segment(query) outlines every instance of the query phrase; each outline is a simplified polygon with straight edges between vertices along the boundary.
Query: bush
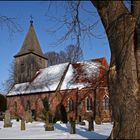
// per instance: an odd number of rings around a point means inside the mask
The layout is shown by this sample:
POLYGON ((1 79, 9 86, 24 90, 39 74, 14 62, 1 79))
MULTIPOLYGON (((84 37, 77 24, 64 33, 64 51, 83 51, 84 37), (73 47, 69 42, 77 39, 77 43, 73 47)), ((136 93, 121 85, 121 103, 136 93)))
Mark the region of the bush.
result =
POLYGON ((45 127, 45 131, 53 131, 54 129, 54 127, 52 123, 52 116, 49 110, 49 102, 47 98, 45 98, 42 100, 44 108, 42 112, 43 115, 42 118, 45 122, 45 126, 43 127, 45 127), (51 122, 51 123, 50 124, 50 122, 51 122))
POLYGON ((42 118, 43 120, 49 122, 47 123, 52 123, 53 122, 53 118, 51 112, 49 110, 49 103, 48 98, 45 98, 42 100, 44 108, 42 111, 42 118))
POLYGON ((6 97, 4 95, 0 94, 0 112, 5 112, 7 108, 7 106, 6 97))
POLYGON ((60 104, 59 104, 56 109, 55 116, 55 121, 59 121, 60 119, 63 123, 67 123, 67 115, 64 105, 60 104))
POLYGON ((43 101, 43 105, 46 112, 50 111, 49 110, 49 103, 48 98, 45 98, 41 101, 43 101))

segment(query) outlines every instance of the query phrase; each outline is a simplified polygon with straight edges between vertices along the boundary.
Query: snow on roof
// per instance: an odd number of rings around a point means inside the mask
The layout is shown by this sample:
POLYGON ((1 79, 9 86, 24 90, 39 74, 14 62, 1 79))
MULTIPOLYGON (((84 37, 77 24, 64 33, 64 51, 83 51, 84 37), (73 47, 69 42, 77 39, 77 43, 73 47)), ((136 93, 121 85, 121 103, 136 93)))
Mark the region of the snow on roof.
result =
POLYGON ((29 85, 29 82, 25 83, 15 84, 14 86, 8 94, 9 95, 17 95, 25 93, 23 92, 26 91, 26 90, 29 85))
POLYGON ((72 64, 70 65, 68 70, 65 76, 65 78, 62 84, 61 89, 62 90, 68 89, 72 89, 76 88, 81 89, 87 87, 88 87, 92 84, 88 81, 88 83, 85 79, 88 78, 97 78, 99 75, 100 71, 99 67, 102 65, 100 63, 91 61, 84 61, 82 62, 78 62, 76 67, 76 64, 72 64), (84 79, 84 81, 83 82, 79 81, 76 80, 79 78, 79 80, 81 76, 83 80, 84 79), (79 73, 79 70, 83 70, 81 71, 79 73))
POLYGON ((54 65, 56 66, 51 66, 47 68, 43 69, 40 70, 41 73, 30 83, 26 83, 16 84, 8 94, 7 97, 9 94, 9 96, 13 95, 22 94, 27 94, 40 92, 51 91, 55 91, 63 75, 65 70, 68 65, 68 63, 62 63, 64 64, 54 65))
POLYGON ((79 73, 77 73, 75 68, 74 68, 72 64, 69 66, 69 68, 65 76, 65 78, 62 84, 61 89, 61 90, 70 89, 75 89, 76 88, 81 89, 85 87, 89 86, 89 84, 80 82, 76 82, 77 74, 79 73))
POLYGON ((94 78, 92 77, 96 78, 100 72, 99 66, 100 68, 101 64, 98 62, 88 61, 83 62, 81 63, 82 67, 83 71, 84 69, 84 73, 88 78, 92 78, 90 77, 94 78))
POLYGON ((70 89, 74 89, 76 88, 81 89, 90 86, 92 81, 88 79, 90 79, 94 80, 94 79, 98 78, 98 77, 100 73, 100 69, 101 63, 93 61, 82 61, 84 62, 80 62, 73 64, 65 63, 48 67, 39 71, 39 73, 35 79, 31 82, 23 83, 14 85, 14 86, 11 90, 7 95, 7 96, 23 94, 37 93, 40 92, 54 91, 56 90, 60 82, 61 81, 62 81, 62 83, 60 89, 61 90, 70 89), (64 80, 62 77, 62 76, 64 76, 64 80), (66 68, 68 67, 68 69, 66 68), (67 69, 67 71, 65 70, 67 69), (66 71, 66 74, 65 72, 66 71), (62 80, 63 79, 63 82, 62 80))

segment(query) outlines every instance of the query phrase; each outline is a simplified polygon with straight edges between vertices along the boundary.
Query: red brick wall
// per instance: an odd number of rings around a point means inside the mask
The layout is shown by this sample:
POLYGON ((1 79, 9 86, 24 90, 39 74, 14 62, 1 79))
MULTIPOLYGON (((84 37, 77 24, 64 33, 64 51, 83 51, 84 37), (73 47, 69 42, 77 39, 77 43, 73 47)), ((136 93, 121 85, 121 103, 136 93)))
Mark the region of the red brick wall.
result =
POLYGON ((94 115, 94 109, 95 111, 94 104, 94 96, 96 92, 96 97, 98 104, 96 107, 96 118, 100 121, 106 121, 109 117, 110 119, 110 114, 109 110, 108 112, 103 110, 103 99, 105 94, 107 94, 104 88, 101 88, 94 90, 91 88, 86 88, 78 91, 77 89, 69 90, 64 90, 57 93, 54 92, 42 93, 18 96, 7 96, 7 104, 8 108, 12 115, 14 115, 14 102, 17 102, 17 114, 21 117, 23 117, 25 112, 24 109, 26 107, 27 101, 30 101, 31 106, 31 110, 35 110, 36 111, 37 119, 39 119, 42 112, 43 107, 42 100, 43 98, 48 97, 49 101, 51 102, 50 107, 50 109, 53 115, 55 114, 56 108, 59 103, 62 103, 64 106, 67 112, 67 114, 68 120, 71 116, 74 119, 78 119, 80 115, 82 118, 83 119, 88 119, 89 117, 94 115), (92 111, 87 111, 86 108, 86 97, 91 97, 93 105, 92 106, 92 111), (74 111, 69 111, 68 113, 68 99, 73 100, 74 102, 74 111))

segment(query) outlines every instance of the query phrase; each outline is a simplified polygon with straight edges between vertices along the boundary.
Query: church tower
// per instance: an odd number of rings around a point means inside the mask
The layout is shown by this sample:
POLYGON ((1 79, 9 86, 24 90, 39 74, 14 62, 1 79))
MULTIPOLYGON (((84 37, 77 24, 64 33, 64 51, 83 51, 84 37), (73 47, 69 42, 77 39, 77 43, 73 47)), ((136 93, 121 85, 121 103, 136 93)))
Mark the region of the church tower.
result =
POLYGON ((42 51, 38 40, 34 29, 33 23, 32 19, 30 22, 30 26, 24 41, 22 46, 19 52, 14 56, 15 58, 14 76, 15 84, 19 83, 30 82, 33 78, 38 70, 47 67, 47 59, 44 55, 42 51))

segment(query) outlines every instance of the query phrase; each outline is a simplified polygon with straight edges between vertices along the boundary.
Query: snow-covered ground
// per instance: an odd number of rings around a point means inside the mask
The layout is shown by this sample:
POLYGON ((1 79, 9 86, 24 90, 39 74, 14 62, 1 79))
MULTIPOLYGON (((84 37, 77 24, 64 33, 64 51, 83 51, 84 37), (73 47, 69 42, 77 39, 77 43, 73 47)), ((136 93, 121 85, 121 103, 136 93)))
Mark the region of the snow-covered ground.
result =
POLYGON ((40 122, 26 123, 26 129, 25 131, 21 131, 20 128, 20 122, 16 122, 15 120, 12 120, 13 126, 12 124, 12 128, 3 128, 3 121, 0 121, 0 139, 107 139, 107 138, 110 134, 112 128, 112 124, 110 123, 104 123, 100 125, 96 125, 95 123, 95 131, 87 131, 87 121, 85 126, 84 126, 76 124, 76 134, 71 134, 69 133, 69 129, 70 125, 69 124, 65 124, 58 122, 55 124, 54 125, 54 131, 45 131, 44 126, 43 128, 44 124, 43 122, 40 122))

